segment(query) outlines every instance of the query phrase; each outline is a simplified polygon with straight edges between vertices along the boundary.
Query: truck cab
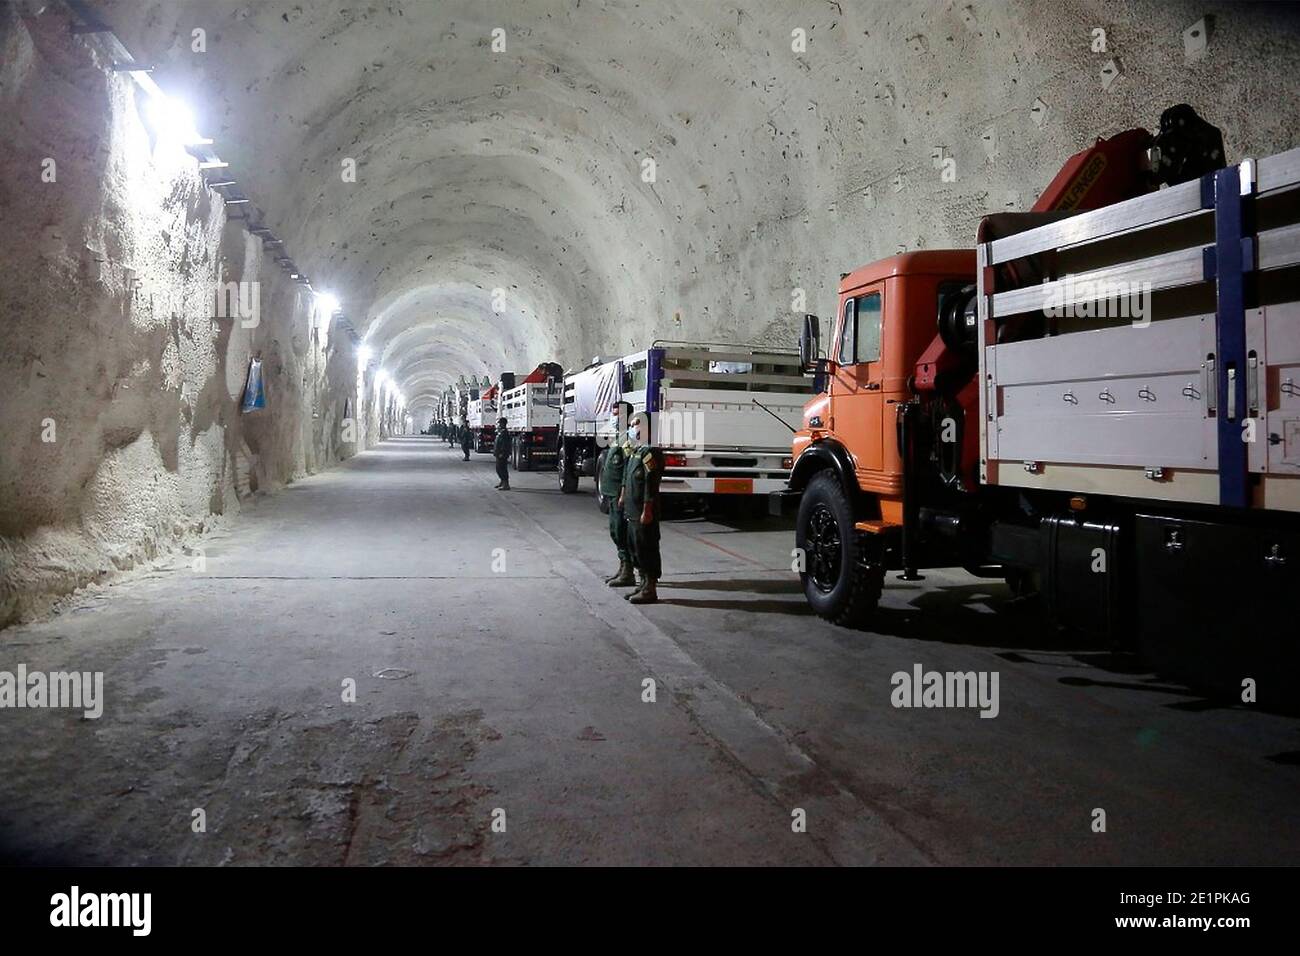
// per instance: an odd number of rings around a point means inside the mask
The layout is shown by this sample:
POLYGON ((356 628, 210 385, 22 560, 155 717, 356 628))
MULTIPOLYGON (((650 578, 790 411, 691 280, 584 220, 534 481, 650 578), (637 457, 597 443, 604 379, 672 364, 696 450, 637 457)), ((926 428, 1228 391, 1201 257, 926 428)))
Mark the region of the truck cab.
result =
MULTIPOLYGON (((902 525, 903 467, 897 435, 897 406, 911 398, 917 365, 934 339, 940 314, 975 281, 976 259, 973 250, 937 250, 912 252, 887 258, 844 275, 840 281, 837 314, 830 326, 825 358, 817 359, 816 395, 805 405, 801 427, 793 438, 792 491, 805 491, 821 473, 833 477, 848 501, 855 505, 855 526, 872 533, 886 533, 902 525)), ((820 329, 817 317, 808 316, 802 345, 810 365, 820 350, 820 329)))

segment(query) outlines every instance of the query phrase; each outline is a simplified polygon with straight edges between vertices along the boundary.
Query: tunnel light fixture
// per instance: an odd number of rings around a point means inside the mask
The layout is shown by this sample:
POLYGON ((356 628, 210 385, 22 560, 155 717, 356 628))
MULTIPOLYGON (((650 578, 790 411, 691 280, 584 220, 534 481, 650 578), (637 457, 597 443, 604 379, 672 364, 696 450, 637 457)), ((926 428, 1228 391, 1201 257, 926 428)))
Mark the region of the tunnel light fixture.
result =
POLYGON ((315 304, 318 312, 326 316, 331 316, 340 310, 340 304, 337 297, 328 292, 323 291, 315 293, 315 304))
MULTIPOLYGON (((90 42, 104 54, 114 72, 129 76, 144 96, 136 98, 143 122, 151 128, 157 141, 177 145, 196 161, 200 171, 228 169, 230 164, 220 160, 213 149, 213 139, 198 134, 192 112, 182 100, 164 93, 152 76, 154 65, 139 60, 122 41, 108 23, 84 0, 66 0, 74 21, 70 26, 71 32, 95 38, 90 42)), ((289 256, 282 256, 281 262, 291 274, 291 279, 311 288, 309 278, 297 272, 289 256)), ((209 189, 235 187, 238 181, 227 173, 225 178, 204 179, 209 189)), ((251 199, 241 196, 232 198, 219 192, 227 205, 248 205, 251 199)), ((229 211, 226 218, 248 224, 250 217, 229 211)), ((278 246, 280 253, 284 251, 283 242, 271 236, 266 244, 278 246)), ((351 331, 351 324, 342 316, 339 320, 351 331)))
MULTIPOLYGON (((209 144, 211 141, 202 136, 196 131, 193 113, 183 101, 159 92, 149 96, 146 105, 146 118, 158 137, 172 141, 184 146, 209 144)), ((200 162, 200 168, 218 168, 200 162)))
POLYGON ((357 354, 358 365, 363 368, 367 365, 373 356, 373 350, 369 347, 363 344, 358 347, 357 354))

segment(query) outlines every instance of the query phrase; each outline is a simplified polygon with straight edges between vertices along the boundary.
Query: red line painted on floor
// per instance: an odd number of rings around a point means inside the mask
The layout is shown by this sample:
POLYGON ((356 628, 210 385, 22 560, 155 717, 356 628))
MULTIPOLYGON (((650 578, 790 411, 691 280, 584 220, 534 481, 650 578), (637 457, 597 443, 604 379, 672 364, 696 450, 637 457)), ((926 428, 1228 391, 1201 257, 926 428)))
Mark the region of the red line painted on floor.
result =
POLYGON ((700 543, 716 549, 727 555, 765 570, 769 570, 765 564, 754 560, 730 550, 709 540, 682 530, 671 525, 667 525, 671 530, 697 541, 700 543))

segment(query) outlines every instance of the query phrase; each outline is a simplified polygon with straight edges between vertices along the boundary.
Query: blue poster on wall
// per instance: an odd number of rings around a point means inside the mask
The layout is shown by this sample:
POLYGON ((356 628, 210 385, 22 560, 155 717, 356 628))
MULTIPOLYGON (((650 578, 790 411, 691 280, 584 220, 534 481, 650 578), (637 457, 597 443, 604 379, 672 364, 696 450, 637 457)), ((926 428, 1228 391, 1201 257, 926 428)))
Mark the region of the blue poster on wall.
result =
POLYGON ((263 386, 260 359, 251 359, 242 404, 242 412, 246 413, 259 409, 265 408, 265 396, 263 386))

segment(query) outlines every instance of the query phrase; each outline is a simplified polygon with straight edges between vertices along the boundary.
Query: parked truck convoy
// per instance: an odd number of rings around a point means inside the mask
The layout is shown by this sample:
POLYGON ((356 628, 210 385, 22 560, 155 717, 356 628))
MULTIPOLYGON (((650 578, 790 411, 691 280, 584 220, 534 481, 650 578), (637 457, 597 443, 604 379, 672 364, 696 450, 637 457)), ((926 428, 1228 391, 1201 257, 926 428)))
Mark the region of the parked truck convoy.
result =
POLYGON ((595 476, 600 455, 612 437, 609 424, 613 407, 620 400, 630 403, 636 412, 650 412, 652 442, 663 451, 665 463, 660 492, 669 495, 765 495, 785 488, 791 471, 790 436, 798 425, 811 383, 796 351, 754 346, 656 342, 646 350, 618 358, 594 360, 587 368, 564 377, 558 441, 558 482, 562 492, 576 492, 580 476, 595 476))
POLYGON ((793 443, 792 491, 801 494, 795 528, 805 599, 826 620, 859 627, 873 618, 887 571, 915 579, 924 568, 959 567, 1040 592, 1051 622, 1135 647, 1160 669, 1216 689, 1239 693, 1253 680, 1260 694, 1294 691, 1300 669, 1296 600, 1300 576, 1300 150, 1224 168, 1204 129, 1167 129, 1163 119, 1153 182, 1127 175, 1098 187, 1097 169, 1136 169, 1152 138, 1131 131, 1073 157, 1032 212, 985 217, 974 250, 919 251, 889 258, 843 275, 826 357, 820 358, 820 322, 805 316, 800 352, 818 380, 793 443))

